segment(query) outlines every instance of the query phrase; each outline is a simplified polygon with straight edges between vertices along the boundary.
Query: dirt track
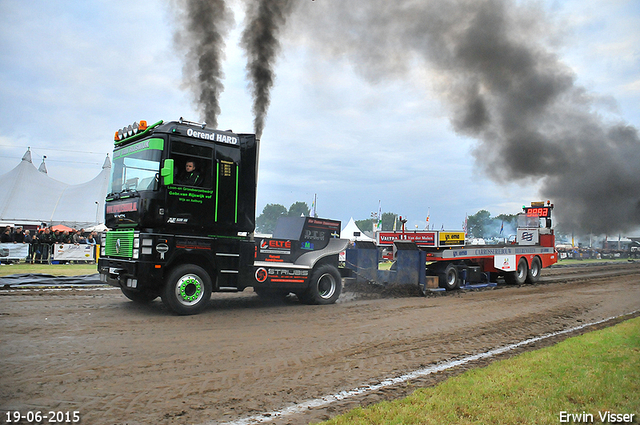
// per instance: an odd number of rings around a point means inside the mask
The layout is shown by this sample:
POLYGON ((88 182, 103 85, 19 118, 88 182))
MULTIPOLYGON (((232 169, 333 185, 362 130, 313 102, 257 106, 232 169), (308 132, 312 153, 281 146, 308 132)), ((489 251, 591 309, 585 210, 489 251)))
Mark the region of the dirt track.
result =
MULTIPOLYGON (((209 309, 197 316, 179 317, 168 313, 159 300, 146 307, 135 306, 114 289, 50 291, 0 290, 0 357, 0 411, 80 411, 83 424, 203 424, 238 420, 406 373, 434 363, 475 354, 532 337, 635 311, 640 307, 640 263, 602 267, 561 268, 543 271, 543 283, 531 286, 507 287, 442 296, 385 298, 372 294, 364 297, 347 291, 333 306, 306 306, 294 300, 278 303, 263 301, 250 291, 238 294, 214 294, 209 309)), ((383 389, 300 414, 275 418, 272 423, 303 423, 324 419, 355 406, 401 396, 417 386, 431 384, 459 372, 460 368, 392 388, 383 389)), ((530 349, 558 341, 553 338, 530 349)), ((477 367, 482 361, 465 367, 477 367)))

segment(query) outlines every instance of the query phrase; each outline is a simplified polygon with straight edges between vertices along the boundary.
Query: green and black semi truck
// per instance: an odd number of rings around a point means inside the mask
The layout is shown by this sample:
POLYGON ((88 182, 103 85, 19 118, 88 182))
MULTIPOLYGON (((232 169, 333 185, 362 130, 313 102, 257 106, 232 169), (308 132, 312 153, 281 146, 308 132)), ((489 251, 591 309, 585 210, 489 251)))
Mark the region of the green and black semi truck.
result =
POLYGON ((109 230, 104 233, 98 267, 102 281, 120 288, 125 296, 135 302, 148 303, 160 296, 167 307, 179 314, 196 314, 206 307, 212 292, 241 291, 251 286, 259 296, 281 296, 294 292, 302 302, 313 304, 333 304, 341 293, 342 283, 337 258, 349 242, 340 238, 340 222, 312 217, 295 217, 280 221, 272 237, 259 239, 254 235, 259 143, 255 135, 216 130, 182 119, 178 121, 137 122, 116 132, 110 183, 105 205, 105 223, 109 230))

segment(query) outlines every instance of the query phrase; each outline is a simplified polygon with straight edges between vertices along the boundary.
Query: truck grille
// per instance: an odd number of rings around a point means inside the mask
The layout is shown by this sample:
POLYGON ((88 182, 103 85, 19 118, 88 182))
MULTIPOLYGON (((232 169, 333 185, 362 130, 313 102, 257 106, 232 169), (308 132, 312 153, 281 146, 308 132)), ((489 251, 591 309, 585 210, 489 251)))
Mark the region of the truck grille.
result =
POLYGON ((133 249, 134 231, 132 230, 115 230, 106 232, 105 252, 106 256, 116 257, 131 258, 133 249))

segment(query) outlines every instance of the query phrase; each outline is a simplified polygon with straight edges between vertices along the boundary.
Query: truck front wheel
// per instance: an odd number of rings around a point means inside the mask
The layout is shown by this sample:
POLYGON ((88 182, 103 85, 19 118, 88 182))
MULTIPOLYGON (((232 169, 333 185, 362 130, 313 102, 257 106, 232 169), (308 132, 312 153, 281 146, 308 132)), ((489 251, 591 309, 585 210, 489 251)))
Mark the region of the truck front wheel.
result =
POLYGON ((211 296, 212 290, 211 278, 205 270, 197 265, 185 264, 177 267, 170 272, 167 278, 162 294, 162 299, 165 305, 177 314, 184 315, 196 314, 202 311, 207 304, 211 296))
POLYGON ((310 285, 304 293, 300 294, 301 301, 308 304, 319 304, 323 305, 335 303, 342 291, 342 280, 339 271, 333 266, 325 264, 314 270, 311 276, 310 285))

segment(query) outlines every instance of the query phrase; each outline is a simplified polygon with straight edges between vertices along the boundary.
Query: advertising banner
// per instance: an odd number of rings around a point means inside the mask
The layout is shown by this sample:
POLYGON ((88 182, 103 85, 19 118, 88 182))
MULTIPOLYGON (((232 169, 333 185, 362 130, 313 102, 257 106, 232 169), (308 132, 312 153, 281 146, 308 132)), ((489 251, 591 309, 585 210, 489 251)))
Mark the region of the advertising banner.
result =
POLYGON ((60 261, 95 261, 95 245, 79 244, 80 245, 70 244, 55 244, 53 251, 53 260, 60 261))
POLYGON ((21 260, 26 259, 29 253, 29 244, 17 243, 0 243, 0 261, 5 260, 21 260))
POLYGON ((433 231, 398 232, 388 231, 385 231, 377 233, 378 241, 378 245, 384 245, 391 246, 395 240, 401 241, 414 242, 419 246, 436 247, 437 236, 437 232, 433 231))
POLYGON ((450 231, 439 231, 439 247, 448 246, 464 246, 465 242, 465 236, 464 232, 450 231))

